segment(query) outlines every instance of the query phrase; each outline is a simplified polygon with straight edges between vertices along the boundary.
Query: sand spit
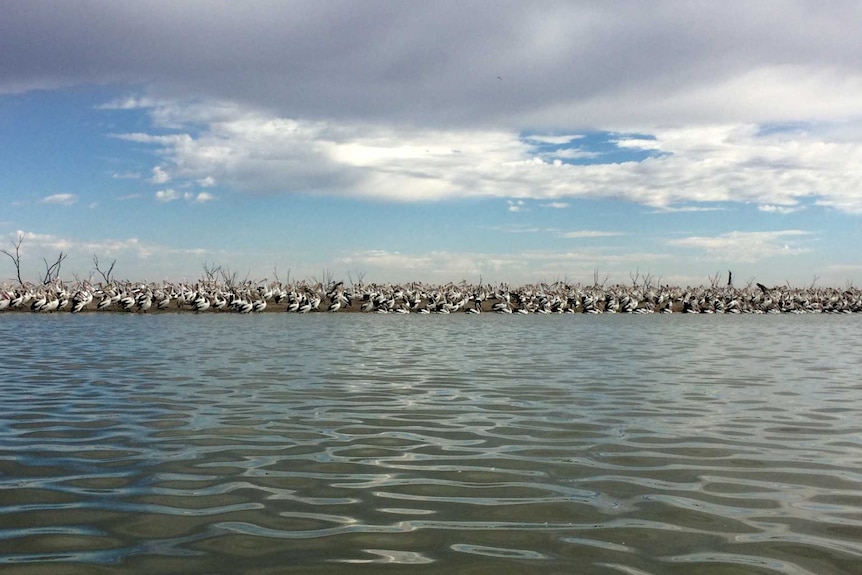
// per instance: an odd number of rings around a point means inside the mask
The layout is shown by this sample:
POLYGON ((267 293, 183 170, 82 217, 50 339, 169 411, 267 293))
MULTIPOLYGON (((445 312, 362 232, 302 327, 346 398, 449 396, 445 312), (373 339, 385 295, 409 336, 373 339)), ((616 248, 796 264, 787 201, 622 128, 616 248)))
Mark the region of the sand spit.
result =
POLYGON ((504 314, 601 313, 862 313, 862 290, 853 287, 849 289, 752 285, 741 288, 726 286, 677 287, 653 285, 582 286, 558 282, 511 287, 507 284, 475 285, 466 282, 432 285, 416 282, 402 285, 378 284, 311 283, 307 282, 254 284, 250 282, 231 284, 210 281, 151 284, 128 282, 113 282, 106 285, 83 282, 72 285, 57 281, 48 285, 0 286, 0 312, 71 313, 121 312, 132 313, 265 313, 276 312, 309 313, 317 312, 404 313, 500 313, 504 314))

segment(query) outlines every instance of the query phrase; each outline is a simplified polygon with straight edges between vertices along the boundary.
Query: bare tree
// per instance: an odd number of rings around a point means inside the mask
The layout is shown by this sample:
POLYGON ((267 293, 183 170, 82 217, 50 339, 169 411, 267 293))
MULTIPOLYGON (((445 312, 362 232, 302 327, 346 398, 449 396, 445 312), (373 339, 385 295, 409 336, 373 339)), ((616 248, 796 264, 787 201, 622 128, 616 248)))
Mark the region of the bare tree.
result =
POLYGON ((326 291, 330 291, 335 284, 334 279, 334 273, 330 270, 328 268, 324 268, 323 273, 323 280, 326 291))
POLYGON ((348 278, 352 288, 357 286, 361 288, 363 286, 364 278, 366 274, 365 272, 361 272, 358 270, 356 270, 357 277, 357 281, 355 283, 352 276, 351 271, 348 271, 348 278))
POLYGON ((12 243, 15 249, 15 255, 5 249, 0 249, 0 251, 8 256, 13 262, 16 268, 17 277, 19 285, 23 286, 23 282, 21 276, 20 259, 20 247, 24 238, 24 233, 19 233, 17 241, 12 243))
POLYGON ((653 288, 653 284, 656 280, 650 272, 642 276, 642 291, 646 292, 653 288))
POLYGON ((604 288, 605 283, 609 280, 607 274, 601 282, 599 282, 599 267, 595 267, 593 275, 593 287, 600 287, 604 288))
POLYGON ((93 260, 95 268, 95 271, 99 273, 103 279, 105 285, 111 284, 113 280, 111 276, 116 263, 116 259, 112 260, 111 264, 105 272, 100 267, 99 259, 94 252, 93 256, 93 260))
POLYGON ((237 286, 237 282, 238 274, 236 271, 231 271, 230 268, 223 268, 219 266, 218 270, 226 287, 232 289, 237 286))
POLYGON ((46 272, 42 279, 42 284, 47 285, 58 279, 62 262, 67 258, 67 254, 65 254, 61 251, 55 261, 51 264, 48 263, 47 259, 43 258, 46 268, 46 272))
POLYGON ((203 269, 206 281, 211 283, 215 280, 215 276, 221 272, 222 272, 221 266, 216 266, 214 263, 209 265, 204 261, 203 269))
POLYGON ((319 279, 315 276, 311 276, 310 280, 313 284, 318 285, 326 292, 329 292, 335 284, 334 279, 334 273, 327 268, 323 268, 322 275, 319 279))

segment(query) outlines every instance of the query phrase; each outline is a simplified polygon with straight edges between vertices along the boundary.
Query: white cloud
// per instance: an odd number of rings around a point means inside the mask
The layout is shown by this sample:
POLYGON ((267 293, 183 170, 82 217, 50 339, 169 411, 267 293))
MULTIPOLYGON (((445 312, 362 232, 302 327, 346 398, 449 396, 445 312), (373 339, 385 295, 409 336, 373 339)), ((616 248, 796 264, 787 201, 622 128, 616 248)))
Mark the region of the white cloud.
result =
POLYGON ((39 203, 47 204, 51 204, 69 206, 77 202, 77 195, 69 193, 61 193, 47 196, 41 199, 39 203))
POLYGON ((662 206, 648 212, 652 214, 673 213, 694 213, 701 212, 724 211, 728 211, 728 208, 724 207, 720 207, 712 206, 714 207, 696 206, 662 206))
POLYGON ((508 212, 518 212, 527 211, 527 208, 524 208, 525 204, 523 200, 507 200, 508 208, 508 212))
POLYGON ((528 142, 540 144, 559 145, 561 146, 583 138, 583 135, 561 135, 557 136, 547 135, 532 135, 525 138, 528 142))
POLYGON ((783 230, 767 232, 740 232, 736 231, 714 236, 695 236, 667 241, 667 245, 701 250, 718 261, 725 261, 750 263, 771 257, 797 255, 810 251, 809 247, 802 243, 810 238, 811 233, 799 230, 783 230))
POLYGON ((358 251, 343 255, 336 262, 339 267, 367 271, 367 281, 387 281, 400 282, 413 281, 444 282, 464 280, 475 282, 481 277, 487 282, 531 283, 541 281, 567 280, 573 282, 591 282, 595 268, 600 267, 602 276, 608 275, 611 282, 629 281, 630 270, 647 265, 658 265, 667 260, 668 255, 634 251, 616 252, 599 248, 573 251, 524 251, 514 250, 502 253, 435 251, 419 253, 409 253, 381 250, 358 251))
POLYGON ((637 138, 620 138, 613 141, 619 148, 623 148, 641 150, 655 150, 659 151, 662 150, 661 142, 655 139, 637 138))
POLYGON ((565 160, 590 160, 599 158, 603 155, 600 152, 592 151, 576 148, 564 148, 542 154, 542 158, 565 160))
POLYGON ((167 275, 182 279, 191 271, 199 270, 202 259, 220 258, 225 255, 216 250, 207 250, 195 247, 173 246, 145 241, 135 237, 122 239, 112 238, 84 239, 20 230, 8 236, 15 242, 20 235, 24 238, 21 245, 23 280, 34 279, 45 272, 40 258, 47 257, 48 261, 60 250, 69 257, 63 262, 61 279, 68 279, 74 273, 85 279, 93 272, 93 255, 97 254, 104 269, 111 259, 118 260, 114 276, 135 281, 144 281, 150 273, 159 279, 167 275))
POLYGON ((166 203, 182 199, 187 202, 196 203, 205 203, 214 200, 215 196, 207 192, 200 192, 196 194, 190 191, 186 191, 181 194, 171 187, 166 189, 160 190, 155 193, 155 199, 159 202, 166 203))
POLYGON ((553 202, 542 204, 541 203, 541 207, 546 207, 556 209, 563 209, 567 208, 571 205, 566 202, 557 202, 553 202))
POLYGON ((140 179, 142 174, 135 172, 120 172, 112 174, 112 179, 119 179, 123 180, 128 179, 140 179))
POLYGON ((107 110, 133 110, 152 106, 154 104, 147 98, 140 98, 129 96, 115 99, 97 106, 98 109, 107 110))
POLYGON ((165 203, 173 201, 179 199, 181 195, 171 188, 160 190, 155 193, 155 197, 157 201, 165 203))
POLYGON ((194 203, 205 203, 214 200, 215 196, 207 192, 199 192, 194 198, 194 203))
POLYGON ((155 166, 152 170, 152 176, 150 180, 154 184, 162 184, 168 182, 171 178, 169 174, 165 171, 163 167, 159 166, 155 166))
POLYGON ((614 232, 590 230, 578 230, 580 231, 565 232, 560 234, 560 237, 571 239, 597 238, 621 236, 625 234, 618 232, 614 232))
POLYGON ((763 212, 770 213, 783 214, 781 215, 794 213, 805 209, 804 206, 781 206, 768 204, 758 206, 758 210, 763 212))
POLYGON ((558 231, 554 228, 549 228, 517 224, 513 225, 499 226, 488 228, 496 231, 500 231, 508 233, 552 233, 558 231))
MULTIPOLYGON (((654 129, 648 138, 619 139, 616 145, 641 150, 660 150, 663 154, 638 161, 584 165, 548 161, 538 156, 533 141, 514 132, 448 130, 310 121, 284 118, 222 102, 192 102, 161 101, 153 110, 154 128, 180 123, 188 115, 187 133, 162 136, 131 134, 119 137, 159 146, 160 163, 153 168, 152 183, 175 182, 206 187, 215 182, 252 193, 289 193, 341 195, 403 201, 429 201, 462 197, 513 197, 563 203, 571 198, 613 198, 664 209, 702 210, 698 204, 735 202, 792 209, 804 200, 847 212, 862 213, 862 138, 828 140, 830 130, 763 131, 758 125, 721 125, 654 129)), ((509 204, 512 211, 525 209, 525 205, 509 204)), ((566 155, 566 149, 553 154, 566 155)))

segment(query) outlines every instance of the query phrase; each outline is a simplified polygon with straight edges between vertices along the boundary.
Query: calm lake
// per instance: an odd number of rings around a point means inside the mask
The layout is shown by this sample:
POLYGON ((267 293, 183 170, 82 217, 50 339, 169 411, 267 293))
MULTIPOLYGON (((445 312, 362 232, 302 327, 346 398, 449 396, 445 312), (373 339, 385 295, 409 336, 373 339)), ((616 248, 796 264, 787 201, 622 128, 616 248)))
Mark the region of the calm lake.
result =
POLYGON ((374 573, 805 574, 862 573, 862 322, 857 315, 434 315, 294 314, 235 315, 18 314, 0 317, 0 572, 66 574, 187 573, 374 573))

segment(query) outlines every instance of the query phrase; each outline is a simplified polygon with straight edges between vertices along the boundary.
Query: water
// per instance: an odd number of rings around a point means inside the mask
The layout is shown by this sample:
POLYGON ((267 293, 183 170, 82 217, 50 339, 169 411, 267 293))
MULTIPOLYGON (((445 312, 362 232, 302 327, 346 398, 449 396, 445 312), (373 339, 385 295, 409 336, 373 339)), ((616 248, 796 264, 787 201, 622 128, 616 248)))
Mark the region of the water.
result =
POLYGON ((862 325, 855 316, 561 316, 201 315, 66 314, 49 316, 0 315, 0 573, 398 573, 805 574, 862 573, 862 325))

